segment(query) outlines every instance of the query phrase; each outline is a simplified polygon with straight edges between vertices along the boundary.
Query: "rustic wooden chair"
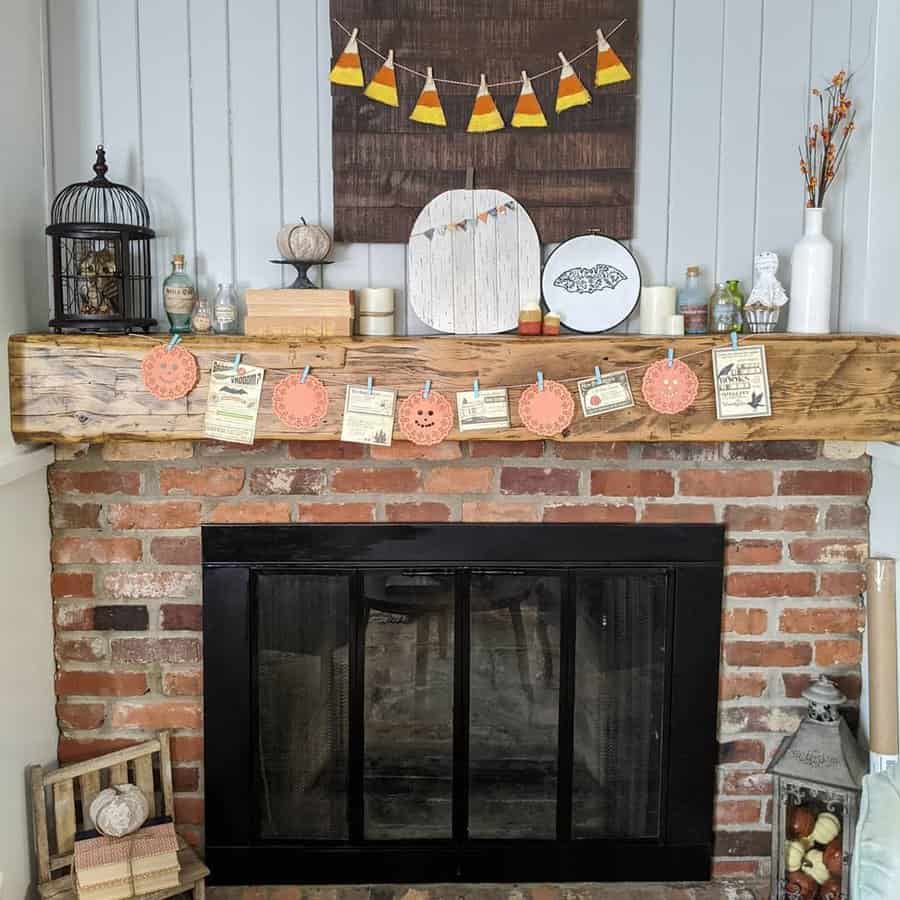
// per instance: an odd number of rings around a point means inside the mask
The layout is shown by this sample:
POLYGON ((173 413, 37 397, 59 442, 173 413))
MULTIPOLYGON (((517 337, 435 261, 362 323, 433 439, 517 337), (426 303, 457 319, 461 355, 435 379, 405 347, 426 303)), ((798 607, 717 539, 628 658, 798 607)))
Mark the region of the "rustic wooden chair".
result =
MULTIPOLYGON (((41 899, 68 900, 76 896, 72 870, 75 833, 93 828, 88 812, 91 802, 100 790, 111 785, 133 783, 140 787, 148 799, 151 817, 159 815, 174 817, 172 772, 168 732, 161 732, 156 739, 86 761, 47 771, 39 764, 30 768, 35 853, 37 858, 38 889, 41 899), (52 810, 52 826, 47 810, 52 810)), ((141 895, 141 900, 161 900, 191 890, 194 900, 204 900, 208 869, 179 835, 180 884, 176 887, 141 895)))

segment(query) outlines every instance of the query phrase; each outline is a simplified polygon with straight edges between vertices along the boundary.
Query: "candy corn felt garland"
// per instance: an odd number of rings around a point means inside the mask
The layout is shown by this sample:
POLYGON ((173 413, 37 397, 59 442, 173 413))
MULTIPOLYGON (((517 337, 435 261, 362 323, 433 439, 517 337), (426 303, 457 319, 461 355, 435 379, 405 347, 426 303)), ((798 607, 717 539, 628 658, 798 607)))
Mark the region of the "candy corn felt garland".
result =
POLYGON ((574 63, 595 50, 597 54, 594 86, 600 88, 629 80, 632 76, 608 41, 628 20, 624 20, 606 34, 597 28, 595 43, 569 60, 564 53, 559 52, 560 64, 535 75, 522 71, 520 79, 490 83, 483 73, 478 83, 436 78, 431 66, 423 73, 395 61, 395 51, 391 48, 386 54, 360 40, 358 28, 350 30, 335 19, 335 24, 348 35, 348 41, 332 68, 329 80, 336 85, 364 90, 365 97, 394 108, 401 106, 395 71, 400 69, 423 80, 424 86, 409 117, 414 122, 433 127, 447 127, 447 121, 438 91, 438 83, 477 88, 472 111, 466 131, 473 134, 488 133, 504 129, 506 123, 491 93, 491 88, 522 85, 510 124, 514 128, 548 128, 548 122, 532 85, 533 80, 560 73, 555 108, 557 115, 592 102, 589 91, 574 69, 574 63), (367 84, 360 58, 360 45, 383 62, 367 84))

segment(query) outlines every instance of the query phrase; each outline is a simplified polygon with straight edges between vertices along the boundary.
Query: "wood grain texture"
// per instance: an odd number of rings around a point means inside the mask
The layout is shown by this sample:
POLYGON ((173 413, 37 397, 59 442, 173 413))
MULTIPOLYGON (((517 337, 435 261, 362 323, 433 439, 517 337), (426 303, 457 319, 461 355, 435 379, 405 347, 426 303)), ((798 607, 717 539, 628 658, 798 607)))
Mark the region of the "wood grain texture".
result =
MULTIPOLYGON (((196 389, 181 401, 157 402, 142 386, 139 364, 149 348, 165 338, 25 335, 10 338, 11 425, 17 439, 63 443, 126 438, 160 440, 202 438, 209 370, 213 359, 230 359, 240 350, 246 363, 273 369, 301 369, 308 363, 329 389, 330 410, 319 432, 300 433, 286 428, 272 413, 272 389, 283 373, 270 370, 265 379, 257 439, 339 439, 344 392, 347 384, 365 384, 368 375, 376 374, 379 383, 396 388, 402 398, 431 378, 434 389, 448 394, 468 388, 476 377, 483 387, 531 383, 540 367, 549 380, 589 376, 596 364, 605 372, 642 366, 664 357, 668 342, 646 337, 576 337, 523 339, 517 337, 341 339, 310 342, 220 337, 186 337, 183 344, 197 356, 202 376, 196 389)), ((841 335, 814 338, 782 335, 743 339, 766 344, 774 413, 772 418, 721 422, 716 419, 710 355, 703 352, 688 361, 701 380, 698 398, 687 414, 669 417, 653 413, 640 397, 640 371, 631 375, 636 407, 586 421, 580 414, 560 440, 573 442, 786 440, 791 439, 900 440, 900 337, 841 335)), ((516 410, 521 389, 510 390, 512 428, 463 436, 454 431, 448 438, 530 440, 534 437, 522 426, 516 410)), ((675 338, 674 345, 679 356, 723 345, 715 337, 675 338)))
MULTIPOLYGON (((634 78, 630 81, 591 91, 594 102, 557 116, 553 111, 559 77, 555 73, 533 82, 536 93, 551 122, 547 130, 506 130, 473 136, 465 132, 476 91, 461 85, 438 84, 448 125, 444 130, 408 120, 423 84, 416 76, 399 69, 396 74, 401 104, 399 109, 368 101, 360 92, 339 87, 332 88, 332 109, 335 235, 338 241, 405 242, 413 218, 407 209, 420 209, 443 190, 465 187, 465 169, 476 169, 476 187, 506 191, 531 210, 542 206, 543 214, 535 220, 542 242, 559 241, 589 226, 621 239, 631 238, 634 195, 638 25, 638 0, 552 0, 501 0, 487 5, 476 0, 446 0, 425 4, 404 0, 331 0, 332 17, 359 28, 362 40, 383 50, 395 48, 401 63, 421 71, 433 65, 437 77, 473 82, 486 70, 489 81, 517 79, 523 69, 536 74, 554 65, 560 49, 572 57, 590 44, 599 26, 608 32, 627 19, 611 41, 634 78), (573 218, 564 214, 568 204, 577 204, 582 212, 573 218), (610 179, 616 179, 615 199, 608 194, 610 179), (594 176, 584 190, 586 172, 594 176), (515 189, 526 185, 523 197, 515 189), (378 191, 393 184, 398 189, 378 191)), ((491 90, 505 120, 509 122, 519 91, 518 83, 491 90)), ((590 52, 575 63, 584 84, 592 86, 596 55, 590 52)), ((343 49, 347 35, 332 23, 332 55, 343 49)), ((380 61, 364 49, 361 62, 370 78, 380 61)))

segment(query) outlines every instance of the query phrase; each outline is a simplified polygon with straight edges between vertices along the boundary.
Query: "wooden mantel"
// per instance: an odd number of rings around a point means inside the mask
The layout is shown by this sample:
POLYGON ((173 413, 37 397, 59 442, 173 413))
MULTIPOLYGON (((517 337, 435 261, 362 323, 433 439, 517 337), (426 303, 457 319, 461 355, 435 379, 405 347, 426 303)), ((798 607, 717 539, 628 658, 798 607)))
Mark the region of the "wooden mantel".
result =
MULTIPOLYGON (((187 337, 183 344, 196 355, 201 371, 200 383, 189 396, 179 401, 159 402, 144 389, 139 372, 143 355, 167 336, 33 335, 11 336, 9 354, 12 431, 18 440, 62 443, 122 439, 202 439, 209 371, 212 359, 230 359, 240 351, 244 362, 274 370, 300 370, 308 363, 329 389, 331 404, 326 422, 317 433, 299 433, 281 424, 271 411, 272 388, 287 372, 271 371, 267 374, 257 432, 258 439, 339 440, 345 385, 364 384, 371 374, 379 386, 396 388, 401 398, 431 379, 434 389, 449 394, 470 387, 476 377, 484 388, 532 382, 539 368, 549 380, 591 375, 596 364, 606 373, 643 365, 663 357, 671 342, 679 356, 723 345, 722 338, 698 337, 671 339, 627 336, 532 338, 513 337, 343 338, 324 340, 263 339, 242 337, 187 337)), ((579 413, 561 441, 732 441, 797 439, 900 440, 900 337, 841 335, 818 337, 770 335, 742 339, 766 344, 774 413, 770 418, 721 422, 716 419, 710 354, 702 353, 688 361, 700 377, 700 392, 694 407, 680 416, 654 414, 641 399, 639 371, 631 375, 636 407, 588 420, 579 413)), ((510 390, 512 429, 464 435, 469 439, 533 440, 516 415, 520 389, 510 390)))

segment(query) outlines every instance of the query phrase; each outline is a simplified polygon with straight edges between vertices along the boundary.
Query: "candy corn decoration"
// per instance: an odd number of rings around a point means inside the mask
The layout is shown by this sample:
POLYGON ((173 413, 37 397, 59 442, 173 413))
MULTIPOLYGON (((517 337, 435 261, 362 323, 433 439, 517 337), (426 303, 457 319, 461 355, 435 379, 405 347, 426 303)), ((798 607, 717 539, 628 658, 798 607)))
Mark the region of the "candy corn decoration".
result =
POLYGON ((389 50, 387 58, 384 63, 369 83, 364 93, 368 98, 392 107, 399 107, 399 102, 394 65, 394 50, 389 50))
POLYGON ((425 85, 413 110, 410 119, 419 123, 441 127, 446 127, 447 122, 433 77, 432 67, 428 66, 425 85))
POLYGON ((330 74, 330 81, 335 84, 360 88, 364 87, 364 77, 360 59, 358 41, 358 29, 354 28, 344 50, 338 58, 330 74))
POLYGON ((590 95, 564 54, 560 51, 559 56, 562 63, 562 67, 556 103, 556 112, 560 113, 571 108, 591 103, 590 95))
POLYGON ((522 71, 523 85, 514 112, 511 122, 513 128, 547 128, 548 124, 538 99, 534 92, 531 81, 526 72, 522 71))
POLYGON ((467 129, 468 133, 483 133, 499 130, 505 127, 504 121, 487 87, 486 76, 482 73, 480 86, 476 98, 473 110, 467 129))
POLYGON ((623 82, 631 79, 631 75, 605 37, 602 30, 598 28, 597 32, 598 40, 598 52, 595 85, 599 87, 623 82))

